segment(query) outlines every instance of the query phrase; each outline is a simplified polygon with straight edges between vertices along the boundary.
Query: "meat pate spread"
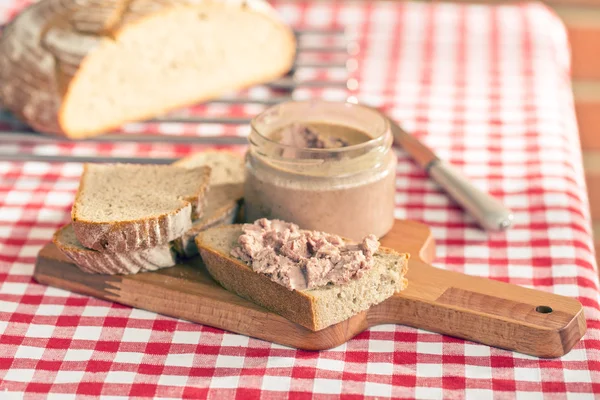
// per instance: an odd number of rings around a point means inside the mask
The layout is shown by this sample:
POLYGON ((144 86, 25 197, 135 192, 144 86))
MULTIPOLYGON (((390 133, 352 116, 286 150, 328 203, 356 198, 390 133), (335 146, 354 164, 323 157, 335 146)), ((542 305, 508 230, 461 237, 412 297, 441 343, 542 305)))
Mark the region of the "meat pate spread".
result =
POLYGON ((251 222, 261 218, 286 220, 295 223, 304 229, 330 232, 358 241, 370 233, 380 238, 390 230, 394 222, 395 178, 396 156, 391 147, 391 141, 376 150, 356 154, 356 146, 373 140, 366 132, 344 125, 312 122, 304 124, 293 123, 270 134, 270 138, 280 144, 280 154, 284 161, 267 158, 251 151, 248 158, 245 188, 245 209, 246 221, 251 222), (296 159, 292 156, 297 149, 333 149, 331 155, 320 159, 296 159))
MULTIPOLYGON (((345 147, 350 145, 350 141, 348 139, 331 135, 327 136, 318 130, 308 125, 304 125, 297 123, 283 129, 279 133, 279 143, 287 146, 291 146, 297 148, 327 149, 345 147)), ((362 140, 368 140, 368 136, 362 140)))
POLYGON ((291 290, 304 290, 318 288, 329 284, 338 285, 360 277, 374 265, 373 255, 379 250, 380 243, 374 235, 368 235, 359 243, 345 241, 339 236, 317 231, 300 230, 297 225, 279 220, 260 219, 252 224, 243 224, 243 232, 238 239, 238 246, 231 251, 231 255, 244 261, 257 273, 263 274, 275 282, 291 290))

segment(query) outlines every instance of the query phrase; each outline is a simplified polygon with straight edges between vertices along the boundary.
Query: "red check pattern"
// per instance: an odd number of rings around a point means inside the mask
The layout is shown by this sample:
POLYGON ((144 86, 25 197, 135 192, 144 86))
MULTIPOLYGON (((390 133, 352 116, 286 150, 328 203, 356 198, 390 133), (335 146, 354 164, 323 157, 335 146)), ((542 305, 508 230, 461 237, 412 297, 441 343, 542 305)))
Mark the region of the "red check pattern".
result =
MULTIPOLYGON (((569 53, 565 30, 555 15, 539 4, 499 6, 380 2, 276 3, 284 18, 295 26, 348 27, 360 46, 352 72, 360 85, 354 95, 362 101, 382 107, 472 179, 473 183, 499 197, 516 212, 516 225, 506 233, 488 234, 478 229, 473 220, 453 204, 400 149, 397 176, 397 217, 420 220, 431 226, 438 245, 436 266, 574 297, 584 303, 588 334, 568 355, 556 360, 543 360, 406 327, 390 325, 375 327, 334 350, 319 352, 300 351, 36 284, 31 278, 36 252, 67 219, 81 169, 80 164, 0 163, 0 398, 158 397, 163 398, 352 398, 373 397, 512 399, 564 398, 591 399, 600 395, 600 297, 580 151, 569 80, 569 53)), ((182 156, 203 147, 138 144, 1 145, 0 151, 45 154, 89 154, 182 156)), ((174 134, 245 134, 245 128, 214 125, 188 128, 172 124, 131 124, 123 129, 127 132, 166 132, 174 134)), ((200 106, 191 112, 239 116, 256 114, 258 107, 200 106)), ((0 0, 1 17, 8 19, 25 3, 0 0)), ((337 97, 346 93, 302 89, 295 96, 337 97)), ((19 125, 3 117, 2 129, 19 129, 19 125)), ((256 88, 254 95, 269 95, 264 89, 256 88)))

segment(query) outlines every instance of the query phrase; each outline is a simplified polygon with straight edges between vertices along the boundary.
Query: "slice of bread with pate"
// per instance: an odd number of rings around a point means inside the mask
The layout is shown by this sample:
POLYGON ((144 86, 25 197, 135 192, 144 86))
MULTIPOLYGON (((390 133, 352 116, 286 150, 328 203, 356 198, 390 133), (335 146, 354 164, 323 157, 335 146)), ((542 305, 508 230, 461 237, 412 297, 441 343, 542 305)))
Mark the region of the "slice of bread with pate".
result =
POLYGON ((202 216, 208 190, 211 168, 206 166, 191 169, 167 165, 107 164, 86 164, 72 210, 72 226, 77 240, 85 247, 99 251, 118 252, 138 251, 165 244, 180 237, 192 227, 192 221, 202 216))
POLYGON ((264 274, 255 272, 247 263, 231 255, 232 250, 238 246, 238 240, 243 233, 243 225, 237 224, 212 228, 199 233, 196 240, 201 256, 210 275, 225 288, 313 331, 317 331, 345 320, 387 299, 407 286, 405 275, 407 271, 409 255, 399 253, 391 249, 380 247, 373 255, 373 266, 360 275, 343 284, 337 285, 330 284, 316 288, 304 290, 291 290, 281 284, 275 282, 264 274))

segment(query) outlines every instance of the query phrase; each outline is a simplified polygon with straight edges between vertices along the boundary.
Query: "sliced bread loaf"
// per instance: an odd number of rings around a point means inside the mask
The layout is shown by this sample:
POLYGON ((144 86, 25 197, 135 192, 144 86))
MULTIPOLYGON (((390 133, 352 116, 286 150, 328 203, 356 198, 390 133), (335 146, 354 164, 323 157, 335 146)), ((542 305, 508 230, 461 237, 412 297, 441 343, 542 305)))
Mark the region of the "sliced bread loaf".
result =
POLYGON ((89 137, 117 127, 126 122, 145 119, 185 106, 217 97, 227 92, 270 81, 285 74, 292 67, 296 46, 294 34, 281 20, 272 7, 264 0, 42 0, 27 8, 6 27, 0 40, 0 98, 3 105, 36 130, 76 138, 89 137))
POLYGON ((212 228, 199 233, 196 237, 196 242, 203 260, 211 276, 225 288, 311 330, 316 331, 345 320, 362 311, 385 300, 406 287, 407 282, 404 277, 407 271, 409 255, 398 253, 391 249, 381 248, 374 254, 375 262, 373 267, 366 271, 362 277, 341 285, 328 286, 304 291, 289 290, 285 287, 272 281, 264 275, 255 272, 244 262, 230 255, 232 249, 237 246, 237 241, 242 232, 242 225, 230 225, 212 228))
POLYGON ((72 210, 72 224, 76 237, 83 246, 100 251, 121 252, 136 251, 161 245, 180 237, 192 227, 192 221, 198 219, 202 214, 210 176, 210 168, 205 166, 191 169, 173 166, 122 164, 86 164, 72 210))
POLYGON ((210 189, 207 195, 207 203, 205 211, 202 217, 194 222, 193 227, 174 243, 177 252, 183 256, 190 257, 197 255, 198 250, 194 240, 196 235, 200 232, 211 227, 226 224, 232 224, 235 220, 239 210, 239 205, 243 197, 243 184, 245 177, 244 162, 241 156, 232 152, 224 151, 207 151, 201 153, 197 153, 177 161, 173 165, 186 168, 194 168, 204 165, 211 168, 210 189))
POLYGON ((177 260, 175 252, 169 243, 143 250, 138 251, 117 253, 111 252, 102 252, 87 248, 81 245, 76 236, 71 224, 69 224, 57 231, 53 237, 53 241, 60 251, 72 260, 81 269, 89 273, 110 274, 133 274, 145 271, 152 271, 163 268, 174 266, 177 260))
MULTIPOLYGON (((83 270, 90 273, 109 274, 133 274, 146 271, 151 271, 176 265, 177 260, 192 257, 198 255, 198 249, 195 242, 195 238, 198 233, 211 227, 226 224, 232 224, 236 218, 237 207, 224 215, 220 209, 219 214, 212 218, 200 219, 195 221, 190 230, 186 231, 184 235, 168 243, 142 250, 126 252, 115 252, 99 251, 86 248, 78 241, 71 224, 67 225, 56 232, 53 238, 53 243, 58 247, 60 251, 72 260, 83 270)), ((211 212, 207 206, 207 213, 211 212)))

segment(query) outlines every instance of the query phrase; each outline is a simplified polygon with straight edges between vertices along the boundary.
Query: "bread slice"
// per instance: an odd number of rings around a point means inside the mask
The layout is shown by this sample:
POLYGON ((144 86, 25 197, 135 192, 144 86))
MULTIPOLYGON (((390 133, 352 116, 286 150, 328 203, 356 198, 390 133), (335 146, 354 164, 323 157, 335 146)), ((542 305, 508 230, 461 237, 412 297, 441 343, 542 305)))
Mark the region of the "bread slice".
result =
POLYGON ((254 272, 246 263, 231 256, 230 252, 237 245, 237 241, 242 232, 242 224, 212 228, 198 234, 196 242, 203 260, 211 276, 225 288, 313 331, 317 331, 347 319, 390 297, 396 292, 403 290, 408 284, 404 277, 407 271, 409 255, 399 253, 387 248, 380 248, 375 255, 375 265, 359 279, 352 280, 346 284, 301 291, 292 291, 272 281, 264 275, 254 272))
POLYGON ((102 252, 86 248, 79 243, 71 224, 69 224, 58 230, 53 237, 53 242, 59 249, 64 254, 72 260, 81 269, 89 273, 108 274, 134 274, 140 272, 157 270, 162 268, 174 266, 177 260, 176 254, 169 243, 161 245, 148 249, 138 251, 118 253, 108 252, 102 252))
POLYGON ((222 151, 214 150, 195 153, 176 161, 172 165, 185 168, 195 168, 201 166, 208 166, 212 169, 210 180, 211 188, 216 185, 229 184, 243 184, 245 179, 244 158, 238 154, 230 151, 220 150, 222 151))
POLYGON ((93 136, 119 126, 126 122, 145 119, 185 106, 217 97, 227 92, 270 81, 284 75, 292 66, 295 56, 296 43, 292 30, 284 24, 271 6, 264 0, 231 0, 223 1, 201 0, 42 0, 27 8, 6 27, 0 40, 0 98, 3 105, 36 130, 76 138, 93 136))
POLYGON ((65 255, 71 259, 83 270, 90 273, 111 274, 131 274, 174 266, 178 258, 189 258, 198 254, 198 250, 194 240, 197 233, 211 227, 223 224, 232 224, 236 218, 243 193, 244 169, 242 157, 232 152, 224 151, 207 151, 186 157, 173 164, 177 167, 191 169, 205 166, 211 168, 210 189, 206 195, 207 203, 202 216, 194 221, 192 227, 180 237, 168 243, 147 249, 136 251, 116 253, 89 249, 84 246, 78 241, 71 224, 62 228, 54 235, 53 242, 65 255))
POLYGON ((198 233, 211 227, 226 224, 232 224, 235 220, 237 208, 226 214, 221 214, 207 219, 201 218, 195 222, 190 230, 186 231, 184 235, 168 243, 142 250, 126 252, 116 252, 99 251, 86 248, 78 241, 71 224, 59 229, 53 237, 53 243, 58 247, 60 251, 72 260, 83 270, 90 273, 109 274, 134 274, 140 272, 151 271, 176 265, 178 259, 189 258, 198 255, 198 249, 195 242, 195 238, 198 233))
POLYGON ((161 245, 180 237, 192 227, 192 221, 199 218, 202 214, 209 182, 210 168, 206 166, 190 169, 166 165, 106 164, 86 164, 72 210, 72 224, 76 237, 83 246, 100 251, 121 252, 142 250, 161 245))
POLYGON ((240 155, 227 151, 206 151, 189 156, 177 161, 173 165, 186 168, 194 168, 204 165, 211 168, 210 189, 207 195, 207 204, 203 216, 194 223, 193 227, 174 243, 176 251, 183 256, 190 257, 199 254, 194 238, 200 232, 211 227, 226 224, 232 224, 236 219, 243 196, 243 185, 245 177, 244 160, 240 155))

